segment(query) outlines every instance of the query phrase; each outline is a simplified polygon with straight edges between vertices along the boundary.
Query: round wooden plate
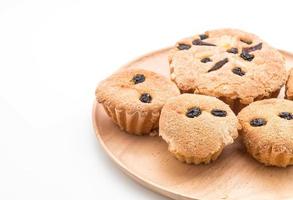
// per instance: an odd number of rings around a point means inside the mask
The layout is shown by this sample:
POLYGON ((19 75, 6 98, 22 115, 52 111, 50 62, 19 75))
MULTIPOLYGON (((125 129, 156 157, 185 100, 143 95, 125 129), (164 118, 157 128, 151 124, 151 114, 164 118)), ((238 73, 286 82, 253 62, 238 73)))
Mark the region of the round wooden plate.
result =
MULTIPOLYGON (((188 199, 264 199, 293 199, 293 166, 283 169, 272 167, 266 167, 252 159, 246 152, 244 148, 239 141, 225 148, 219 159, 208 165, 190 165, 182 163, 174 158, 168 151, 166 143, 158 136, 153 137, 149 136, 135 136, 127 134, 120 130, 110 119, 104 111, 101 105, 94 103, 93 110, 93 123, 96 134, 105 151, 118 166, 128 175, 146 187, 161 194, 177 200, 188 199)), ((146 55, 135 60, 123 67, 126 68, 144 68, 150 70, 169 76, 169 71, 167 57, 169 47, 146 55)), ((286 57, 287 67, 293 66, 293 54, 283 51, 280 52, 286 57)), ((285 93, 283 88, 281 94, 285 93)))

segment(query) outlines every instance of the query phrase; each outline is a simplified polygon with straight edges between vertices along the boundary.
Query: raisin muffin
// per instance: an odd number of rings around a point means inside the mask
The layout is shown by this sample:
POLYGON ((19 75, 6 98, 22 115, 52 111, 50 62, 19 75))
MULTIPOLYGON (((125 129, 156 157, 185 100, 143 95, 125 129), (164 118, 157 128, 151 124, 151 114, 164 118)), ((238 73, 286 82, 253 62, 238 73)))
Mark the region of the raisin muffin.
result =
POLYGON ((184 162, 197 164, 204 163, 206 164, 218 158, 223 149, 226 145, 231 144, 238 135, 238 130, 240 127, 237 118, 228 105, 214 97, 194 94, 182 94, 182 95, 169 99, 162 109, 159 125, 159 134, 169 145, 169 151, 173 153, 177 159, 184 162))
POLYGON ((293 100, 293 67, 290 71, 286 85, 286 98, 292 100, 293 100))
POLYGON ((277 96, 281 87, 285 84, 286 78, 285 60, 279 52, 255 35, 238 30, 232 29, 221 29, 214 30, 179 41, 176 46, 170 51, 169 58, 171 78, 177 85, 182 92, 195 93, 218 97, 226 103, 236 112, 246 105, 254 101, 277 96))
POLYGON ((149 133, 154 129, 158 128, 159 117, 161 109, 167 100, 171 97, 181 94, 175 84, 168 79, 156 73, 142 69, 125 69, 127 70, 122 70, 112 75, 108 78, 100 83, 96 90, 96 98, 98 102, 103 104, 105 110, 111 119, 123 130, 129 133, 140 135, 149 133))
POLYGON ((266 100, 256 101, 245 108, 237 115, 242 127, 241 135, 243 136, 243 140, 248 152, 258 161, 266 165, 285 167, 293 164, 293 102, 288 100, 280 99, 268 99, 266 100))

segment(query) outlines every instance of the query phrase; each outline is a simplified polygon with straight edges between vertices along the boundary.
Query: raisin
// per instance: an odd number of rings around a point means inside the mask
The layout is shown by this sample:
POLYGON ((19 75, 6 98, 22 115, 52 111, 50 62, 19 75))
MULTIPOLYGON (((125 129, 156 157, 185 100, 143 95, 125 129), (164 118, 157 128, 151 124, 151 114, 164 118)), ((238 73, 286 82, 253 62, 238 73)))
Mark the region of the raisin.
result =
POLYGON ((228 58, 224 58, 226 59, 221 60, 216 63, 215 64, 212 68, 207 71, 209 72, 214 71, 219 69, 229 61, 228 58))
POLYGON ((247 39, 240 39, 240 41, 249 45, 252 44, 252 41, 247 39))
POLYGON ((217 46, 215 44, 207 43, 208 42, 203 42, 203 41, 199 39, 196 39, 192 41, 193 46, 194 45, 203 46, 217 46))
POLYGON ((142 74, 136 74, 132 79, 132 80, 134 83, 135 84, 141 83, 145 81, 145 76, 142 74))
POLYGON ((152 99, 151 95, 147 93, 143 93, 142 95, 141 93, 140 100, 141 102, 146 103, 151 103, 152 99))
POLYGON ((240 57, 244 59, 244 60, 251 61, 254 59, 254 55, 252 54, 247 53, 249 52, 243 51, 242 52, 240 55, 240 57))
POLYGON ((229 53, 237 54, 238 52, 238 48, 231 48, 226 51, 229 53))
POLYGON ((280 114, 279 112, 279 117, 289 120, 292 120, 293 118, 293 114, 288 112, 281 112, 280 114))
POLYGON ((201 114, 201 110, 199 108, 195 107, 188 109, 187 113, 186 114, 187 117, 192 118, 197 117, 201 114))
POLYGON ((266 125, 266 123, 267 123, 265 119, 259 118, 257 118, 250 121, 250 123, 251 126, 257 127, 266 125))
POLYGON ((245 72, 243 71, 242 70, 240 67, 236 67, 232 69, 232 71, 233 73, 238 75, 241 76, 245 75, 245 72))
POLYGON ((200 60, 202 61, 200 62, 205 63, 213 61, 209 58, 207 57, 200 60))
POLYGON ((227 112, 223 110, 217 109, 213 109, 211 112, 212 115, 219 117, 223 117, 227 116, 227 112))
POLYGON ((201 41, 202 40, 209 38, 208 37, 208 35, 206 34, 200 34, 199 36, 201 41))
POLYGON ((181 44, 178 44, 177 48, 180 50, 187 50, 192 47, 190 46, 192 45, 187 44, 179 43, 181 44))
POLYGON ((261 50, 262 48, 262 43, 260 43, 254 46, 243 48, 243 52, 244 51, 248 53, 253 52, 251 51, 261 50))

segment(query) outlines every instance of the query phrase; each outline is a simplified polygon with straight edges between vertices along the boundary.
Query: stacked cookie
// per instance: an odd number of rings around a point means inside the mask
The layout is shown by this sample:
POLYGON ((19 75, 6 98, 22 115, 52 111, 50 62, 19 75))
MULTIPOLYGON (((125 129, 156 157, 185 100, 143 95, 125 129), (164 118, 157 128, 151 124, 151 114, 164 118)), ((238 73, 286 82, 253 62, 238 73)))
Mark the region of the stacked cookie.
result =
POLYGON ((146 135, 159 128, 159 135, 169 144, 169 151, 173 153, 175 157, 184 162, 197 164, 210 162, 218 158, 225 146, 232 144, 237 137, 239 132, 249 153, 257 160, 265 164, 284 167, 293 163, 293 102, 288 100, 276 99, 282 87, 286 82, 286 95, 287 99, 293 99, 293 71, 292 69, 288 79, 285 67, 285 60, 279 52, 255 35, 234 29, 223 29, 210 31, 180 40, 169 53, 170 75, 171 82, 167 77, 142 69, 131 69, 121 70, 100 83, 96 91, 97 101, 103 105, 106 112, 109 116, 120 128, 128 133, 138 135, 146 135))

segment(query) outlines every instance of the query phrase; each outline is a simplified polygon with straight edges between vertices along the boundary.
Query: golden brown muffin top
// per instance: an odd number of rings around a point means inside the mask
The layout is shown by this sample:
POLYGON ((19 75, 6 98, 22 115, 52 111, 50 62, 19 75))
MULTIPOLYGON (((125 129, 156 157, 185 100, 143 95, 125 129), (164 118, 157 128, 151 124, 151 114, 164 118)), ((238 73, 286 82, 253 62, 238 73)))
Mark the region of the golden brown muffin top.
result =
POLYGON ((142 112, 147 111, 160 111, 162 107, 169 98, 179 95, 180 93, 176 85, 165 77, 157 73, 142 69, 125 69, 117 72, 106 79, 99 84, 96 90, 96 97, 98 102, 102 103, 111 104, 117 108, 121 108, 125 110, 130 113, 138 111, 142 112))
POLYGON ((231 99, 239 98, 241 103, 246 104, 251 103, 254 99, 266 96, 279 89, 285 82, 286 77, 285 62, 283 57, 279 52, 255 35, 234 29, 219 29, 217 30, 208 31, 203 34, 184 39, 178 42, 174 48, 170 51, 169 58, 171 74, 171 79, 176 83, 180 90, 187 92, 193 92, 201 94, 205 94, 218 97, 227 97, 231 99))
POLYGON ((171 151, 173 150, 185 156, 190 156, 191 157, 195 155, 199 158, 204 158, 220 150, 224 146, 233 142, 233 141, 238 135, 237 128, 240 128, 238 122, 237 118, 228 105, 214 97, 192 94, 182 94, 182 95, 169 99, 162 110, 159 125, 159 133, 168 144, 171 151))
POLYGON ((268 99, 254 102, 245 108, 238 114, 238 118, 242 126, 242 132, 243 136, 252 150, 264 152, 284 152, 293 153, 293 102, 288 100, 282 99, 268 99))

